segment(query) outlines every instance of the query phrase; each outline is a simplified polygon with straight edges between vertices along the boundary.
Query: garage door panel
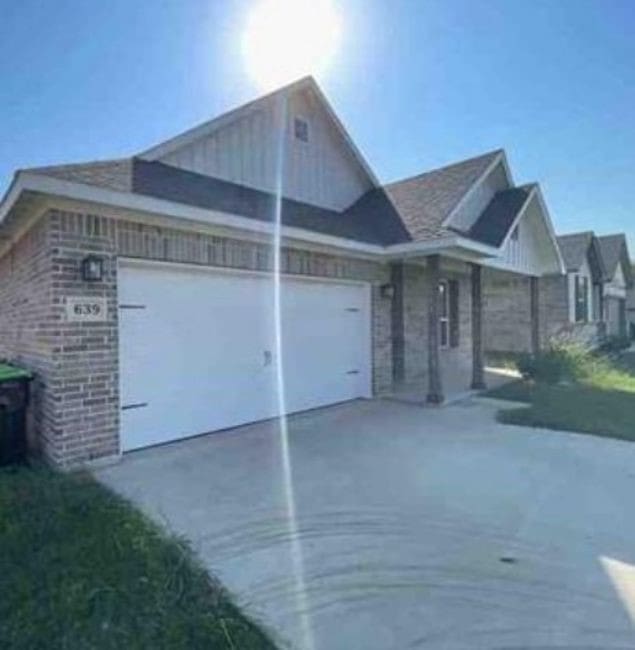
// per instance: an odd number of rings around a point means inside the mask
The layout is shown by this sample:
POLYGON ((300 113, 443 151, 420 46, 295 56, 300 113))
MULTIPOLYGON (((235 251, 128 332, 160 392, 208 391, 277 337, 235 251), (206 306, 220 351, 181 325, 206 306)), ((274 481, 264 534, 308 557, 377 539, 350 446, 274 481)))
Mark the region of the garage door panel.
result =
MULTIPOLYGON (((121 415, 122 448, 126 450, 277 416, 277 369, 281 359, 276 359, 272 280, 265 276, 212 272, 162 266, 129 265, 120 269, 120 327, 121 415), (143 306, 143 309, 126 309, 126 305, 143 306)), ((360 285, 328 284, 287 279, 283 282, 281 308, 286 411, 294 412, 369 394, 368 287, 360 285)))

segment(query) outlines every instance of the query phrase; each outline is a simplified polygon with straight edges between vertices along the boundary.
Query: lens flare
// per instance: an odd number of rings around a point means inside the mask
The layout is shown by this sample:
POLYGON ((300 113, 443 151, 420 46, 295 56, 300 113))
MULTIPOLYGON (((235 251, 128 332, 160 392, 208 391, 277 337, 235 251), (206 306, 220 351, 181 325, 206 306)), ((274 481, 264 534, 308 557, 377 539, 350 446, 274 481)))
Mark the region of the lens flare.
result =
POLYGON ((307 75, 320 75, 332 61, 338 48, 340 33, 340 17, 331 0, 260 0, 249 15, 242 40, 242 50, 248 72, 255 82, 265 91, 307 75))

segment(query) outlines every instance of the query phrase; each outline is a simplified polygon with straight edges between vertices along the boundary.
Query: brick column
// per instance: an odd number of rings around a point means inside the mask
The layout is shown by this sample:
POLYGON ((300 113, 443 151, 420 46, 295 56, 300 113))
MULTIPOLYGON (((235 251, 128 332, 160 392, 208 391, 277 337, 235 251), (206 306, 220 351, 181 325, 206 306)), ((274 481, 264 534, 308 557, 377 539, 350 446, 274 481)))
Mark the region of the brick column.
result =
POLYGON ((426 398, 428 404, 441 404, 444 400, 442 384, 439 349, 439 300, 438 296, 440 275, 440 255, 433 255, 428 258, 427 271, 426 275, 427 279, 428 338, 427 342, 428 352, 428 392, 426 398))
POLYGON ((472 353, 472 379, 471 388, 477 390, 481 390, 486 388, 484 369, 483 331, 482 279, 481 266, 477 264, 471 264, 471 299, 472 353))
POLYGON ((398 383, 404 381, 405 371, 405 361, 404 357, 405 351, 404 316, 403 307, 404 303, 403 288, 403 263, 391 263, 391 271, 390 278, 394 291, 391 307, 392 356, 393 380, 398 383))
POLYGON ((532 354, 537 354, 540 350, 540 325, 539 302, 539 277, 530 276, 530 313, 531 335, 531 350, 532 354))

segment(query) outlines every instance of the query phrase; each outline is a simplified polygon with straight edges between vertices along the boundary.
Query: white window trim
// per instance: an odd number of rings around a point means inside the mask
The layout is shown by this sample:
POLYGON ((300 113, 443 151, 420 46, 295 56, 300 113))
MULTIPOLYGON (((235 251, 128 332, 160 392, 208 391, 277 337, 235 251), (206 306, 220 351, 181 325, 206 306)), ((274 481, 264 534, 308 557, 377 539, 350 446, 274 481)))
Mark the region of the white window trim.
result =
POLYGON ((439 291, 440 286, 444 285, 445 312, 446 316, 441 316, 441 309, 439 309, 439 315, 438 319, 439 323, 439 349, 450 349, 450 330, 451 326, 450 319, 450 295, 449 297, 450 288, 449 281, 446 279, 439 280, 437 291, 439 291), (446 341, 443 345, 442 338, 442 323, 446 323, 446 341))

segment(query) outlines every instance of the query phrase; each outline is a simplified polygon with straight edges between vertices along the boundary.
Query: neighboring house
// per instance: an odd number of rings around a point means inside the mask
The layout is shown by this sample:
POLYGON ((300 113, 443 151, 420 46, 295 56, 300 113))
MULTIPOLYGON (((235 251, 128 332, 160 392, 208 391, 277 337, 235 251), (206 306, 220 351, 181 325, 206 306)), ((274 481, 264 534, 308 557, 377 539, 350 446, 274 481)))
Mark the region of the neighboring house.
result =
POLYGON ((566 268, 566 276, 553 276, 542 280, 543 295, 545 306, 545 319, 546 335, 548 339, 566 340, 593 346, 599 344, 606 332, 603 316, 603 284, 605 276, 605 269, 598 238, 591 231, 561 235, 557 239, 566 268))
POLYGON ((616 234, 599 237, 598 239, 605 270, 605 281, 603 285, 603 317, 606 323, 606 328, 608 336, 619 336, 623 337, 628 335, 627 316, 627 291, 633 287, 630 258, 626 238, 624 234, 616 234))
POLYGON ((447 391, 484 386, 482 268, 523 279, 530 304, 527 334, 535 346, 539 345, 538 276, 563 272, 562 262, 539 186, 515 186, 502 150, 383 186, 364 160, 314 81, 308 77, 128 159, 20 170, 0 205, 0 355, 35 371, 33 429, 44 457, 64 467, 146 446, 351 399, 392 393, 409 383, 430 403, 442 403, 447 391))

